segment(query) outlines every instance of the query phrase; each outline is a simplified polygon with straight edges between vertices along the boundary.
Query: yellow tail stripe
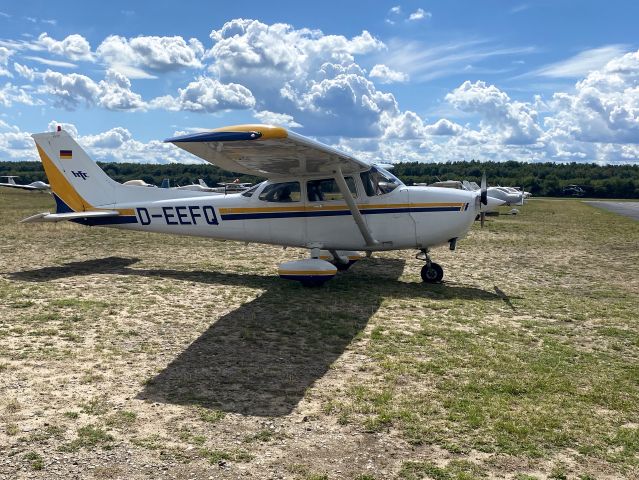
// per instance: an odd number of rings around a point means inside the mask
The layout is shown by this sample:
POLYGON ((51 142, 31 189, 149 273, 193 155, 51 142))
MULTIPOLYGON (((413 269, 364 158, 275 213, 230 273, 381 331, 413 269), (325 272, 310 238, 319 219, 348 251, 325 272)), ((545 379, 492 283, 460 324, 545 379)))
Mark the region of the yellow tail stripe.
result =
MULTIPOLYGON (((109 210, 111 209, 95 208, 78 193, 51 160, 40 146, 36 145, 44 168, 52 190, 59 198, 73 210, 77 212, 82 211, 92 211, 109 210)), ((120 215, 135 215, 135 209, 118 209, 120 215)))
POLYGON ((36 145, 52 191, 74 211, 85 211, 93 209, 92 205, 82 198, 58 169, 52 161, 40 146, 36 145))

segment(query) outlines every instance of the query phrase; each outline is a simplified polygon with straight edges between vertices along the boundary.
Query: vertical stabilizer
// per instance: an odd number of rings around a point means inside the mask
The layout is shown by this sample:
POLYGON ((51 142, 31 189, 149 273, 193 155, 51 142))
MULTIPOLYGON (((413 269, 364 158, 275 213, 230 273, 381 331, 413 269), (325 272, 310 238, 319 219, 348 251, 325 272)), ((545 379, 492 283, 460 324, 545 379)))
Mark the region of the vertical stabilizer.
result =
POLYGON ((42 162, 55 198, 59 213, 74 211, 87 211, 96 207, 107 208, 115 203, 115 191, 119 184, 111 179, 96 163, 92 161, 86 153, 74 139, 65 131, 57 131, 38 134, 33 135, 42 162))

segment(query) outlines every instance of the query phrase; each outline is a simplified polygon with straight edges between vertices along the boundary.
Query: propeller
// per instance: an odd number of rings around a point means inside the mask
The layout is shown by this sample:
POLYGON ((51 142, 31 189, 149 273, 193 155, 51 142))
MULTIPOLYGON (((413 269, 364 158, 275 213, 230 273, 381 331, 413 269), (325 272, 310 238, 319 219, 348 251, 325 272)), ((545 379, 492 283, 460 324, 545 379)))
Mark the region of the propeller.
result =
MULTIPOLYGON (((481 180, 480 201, 485 207, 487 204, 487 185, 486 174, 484 170, 481 180)), ((485 209, 481 209, 480 214, 480 227, 483 228, 485 221, 485 209)))

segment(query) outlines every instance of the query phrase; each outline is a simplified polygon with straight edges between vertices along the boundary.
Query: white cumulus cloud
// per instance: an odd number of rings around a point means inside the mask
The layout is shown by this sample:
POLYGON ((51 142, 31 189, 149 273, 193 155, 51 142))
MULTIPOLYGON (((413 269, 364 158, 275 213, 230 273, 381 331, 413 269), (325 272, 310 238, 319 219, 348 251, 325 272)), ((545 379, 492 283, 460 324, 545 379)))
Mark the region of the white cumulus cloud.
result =
POLYGON ((133 78, 148 78, 152 76, 142 70, 146 68, 159 72, 164 72, 184 68, 198 68, 203 67, 200 59, 204 52, 204 47, 199 40, 192 38, 188 42, 180 36, 163 37, 157 36, 141 36, 129 39, 116 35, 112 35, 103 40, 96 50, 96 54, 113 69, 133 78))
POLYGON ((5 47, 0 46, 0 76, 4 76, 13 77, 12 73, 5 67, 7 67, 9 58, 14 52, 5 47))
POLYGON ((428 125, 424 128, 425 132, 430 135, 441 136, 453 136, 460 135, 463 131, 463 127, 456 123, 444 118, 443 118, 432 124, 428 125))
POLYGON ((411 21, 417 21, 427 19, 432 17, 432 13, 428 12, 421 8, 418 8, 418 9, 409 15, 408 20, 411 21))
POLYGON ((131 91, 131 83, 124 75, 112 70, 107 71, 105 79, 97 82, 84 75, 74 73, 68 74, 47 70, 43 75, 43 81, 46 92, 54 96, 57 105, 70 110, 75 110, 79 105, 91 106, 96 105, 111 110, 129 110, 145 108, 145 104, 140 95, 131 91))
POLYGON ((92 61, 93 59, 89 42, 82 36, 78 34, 73 34, 66 37, 61 41, 53 39, 45 32, 38 37, 37 43, 45 48, 51 53, 68 58, 75 61, 80 60, 92 61))
POLYGON ((291 128, 302 127, 302 125, 296 122, 292 116, 287 114, 273 112, 266 110, 254 112, 254 117, 266 124, 270 124, 280 126, 289 127, 291 128))
POLYGON ((183 110, 208 113, 231 109, 247 109, 255 107, 255 99, 251 91, 242 85, 233 83, 225 84, 216 79, 202 76, 190 83, 184 88, 178 89, 178 97, 167 96, 155 98, 151 103, 154 108, 164 108, 170 110, 183 110))
POLYGON ((398 71, 394 70, 387 66, 383 64, 377 64, 370 70, 369 77, 376 79, 381 83, 386 84, 397 82, 407 82, 409 78, 408 74, 398 71))
POLYGON ((505 144, 528 144, 535 143, 541 134, 541 129, 537 123, 538 115, 531 104, 512 100, 509 96, 494 85, 489 85, 482 81, 473 82, 465 81, 462 85, 445 96, 446 100, 461 111, 478 114, 482 117, 481 124, 484 128, 492 130, 499 135, 505 144))

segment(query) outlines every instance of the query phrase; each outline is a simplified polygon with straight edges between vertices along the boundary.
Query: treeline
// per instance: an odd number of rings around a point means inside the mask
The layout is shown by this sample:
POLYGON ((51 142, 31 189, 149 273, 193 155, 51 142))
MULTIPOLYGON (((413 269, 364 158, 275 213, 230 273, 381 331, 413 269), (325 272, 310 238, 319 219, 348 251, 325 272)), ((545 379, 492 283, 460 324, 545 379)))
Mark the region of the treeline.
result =
POLYGON ((595 164, 573 163, 566 164, 546 163, 490 162, 468 161, 470 162, 432 163, 399 163, 392 171, 407 184, 418 183, 431 183, 440 180, 466 180, 479 182, 482 174, 485 170, 489 185, 519 186, 537 196, 561 196, 568 194, 567 187, 573 185, 579 186, 587 196, 606 198, 639 198, 639 165, 611 165, 603 166, 595 164))
MULTIPOLYGON (((479 182, 482 174, 485 170, 490 185, 521 186, 537 196, 560 196, 569 194, 568 185, 578 185, 589 196, 607 198, 639 198, 639 165, 618 165, 602 166, 595 164, 572 163, 568 164, 504 162, 486 162, 471 161, 467 162, 438 163, 397 163, 392 172, 409 185, 415 183, 431 183, 438 180, 459 179, 479 182)), ((168 164, 100 163, 99 165, 115 180, 121 182, 133 179, 141 179, 149 183, 159 185, 164 178, 169 178, 172 185, 185 185, 197 182, 200 177, 212 187, 219 182, 231 182, 237 178, 243 182, 258 182, 261 178, 229 172, 208 164, 168 164)), ((0 162, 0 175, 20 175, 19 183, 27 183, 37 180, 43 180, 45 176, 40 162, 0 162)))

